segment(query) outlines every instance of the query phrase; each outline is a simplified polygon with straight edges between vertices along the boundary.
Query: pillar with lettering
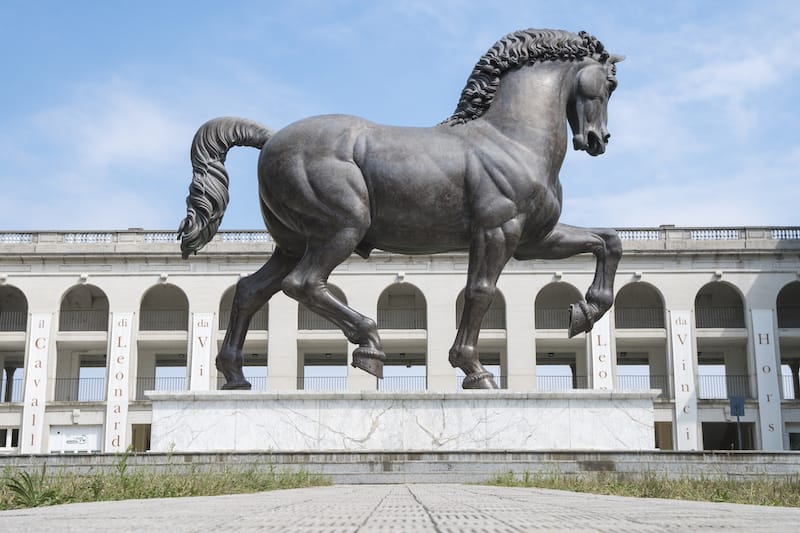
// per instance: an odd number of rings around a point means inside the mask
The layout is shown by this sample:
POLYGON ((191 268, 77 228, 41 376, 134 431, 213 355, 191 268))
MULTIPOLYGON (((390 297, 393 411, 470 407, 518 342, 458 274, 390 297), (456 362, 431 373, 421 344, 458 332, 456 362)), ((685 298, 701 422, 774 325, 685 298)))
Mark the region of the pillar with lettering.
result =
POLYGON ((595 323, 593 328, 589 335, 590 351, 592 358, 593 389, 612 390, 614 386, 612 370, 611 333, 609 313, 606 313, 602 318, 595 323))
POLYGON ((210 370, 212 365, 213 347, 213 337, 214 313, 193 313, 192 317, 191 361, 190 390, 197 391, 202 391, 216 389, 216 386, 212 386, 212 376, 210 370))
POLYGON ((691 330, 691 315, 689 311, 670 311, 671 348, 674 374, 676 450, 697 450, 701 448, 698 432, 697 397, 697 389, 695 379, 693 342, 691 330))
POLYGON ((111 316, 111 332, 107 357, 108 366, 107 407, 104 441, 104 451, 110 453, 117 453, 124 452, 127 447, 127 422, 130 380, 131 350, 133 313, 120 313, 114 312, 111 316))
POLYGON ((31 324, 26 356, 26 372, 23 413, 21 432, 20 453, 25 454, 43 453, 43 442, 45 426, 44 422, 47 393, 47 368, 51 339, 51 326, 52 316, 48 313, 32 313, 31 318, 31 324))
POLYGON ((763 310, 751 309, 753 333, 752 339, 756 364, 760 428, 762 446, 762 450, 783 450, 781 407, 778 358, 774 343, 773 313, 770 309, 763 310))

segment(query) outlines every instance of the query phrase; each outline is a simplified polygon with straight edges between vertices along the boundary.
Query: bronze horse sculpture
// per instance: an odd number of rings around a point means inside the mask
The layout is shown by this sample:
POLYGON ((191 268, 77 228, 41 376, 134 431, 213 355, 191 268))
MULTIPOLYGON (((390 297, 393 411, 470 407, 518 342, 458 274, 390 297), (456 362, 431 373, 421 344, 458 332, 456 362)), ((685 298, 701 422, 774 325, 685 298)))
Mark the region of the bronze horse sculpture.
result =
POLYGON ((468 250, 469 258, 464 308, 448 361, 465 372, 462 388, 497 388, 493 375, 482 366, 477 348, 480 324, 492 301, 498 277, 509 259, 560 259, 587 252, 596 255, 596 274, 584 300, 570 306, 569 336, 588 331, 613 304, 613 281, 621 253, 621 242, 614 230, 579 228, 558 223, 563 202, 559 173, 567 148, 567 123, 572 127, 574 148, 595 156, 603 153, 608 142, 607 103, 616 85, 615 64, 623 58, 608 53, 600 41, 586 33, 529 29, 510 34, 498 41, 476 64, 453 115, 437 126, 426 128, 390 127, 352 116, 332 115, 305 118, 275 133, 251 120, 218 117, 204 124, 195 135, 191 149, 193 176, 187 200, 187 215, 178 229, 184 259, 201 248, 216 234, 228 201, 228 179, 223 161, 233 145, 259 148, 258 172, 260 204, 264 221, 276 245, 266 265, 237 283, 228 329, 215 363, 227 380, 224 389, 250 389, 242 371, 242 348, 251 317, 279 290, 336 324, 356 347, 351 364, 381 378, 385 355, 375 322, 342 303, 327 287, 328 275, 354 252, 367 259, 373 249, 405 254, 429 254, 468 250))

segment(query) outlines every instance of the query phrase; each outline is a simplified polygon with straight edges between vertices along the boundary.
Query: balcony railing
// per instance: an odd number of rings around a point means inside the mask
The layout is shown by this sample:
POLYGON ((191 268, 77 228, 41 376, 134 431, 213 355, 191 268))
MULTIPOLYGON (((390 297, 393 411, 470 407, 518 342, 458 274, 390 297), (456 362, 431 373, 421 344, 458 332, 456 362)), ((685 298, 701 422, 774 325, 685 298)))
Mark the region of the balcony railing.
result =
POLYGON ((658 328, 664 328, 664 309, 661 307, 615 307, 615 320, 616 328, 621 329, 635 329, 658 328))
POLYGON ((136 395, 136 400, 146 400, 145 391, 181 391, 186 390, 186 378, 183 376, 179 377, 141 377, 137 378, 136 395))
MULTIPOLYGON (((250 321, 249 330, 254 331, 268 331, 268 311, 265 307, 254 314, 250 321)), ((231 310, 229 309, 221 309, 219 316, 219 330, 227 330, 228 325, 230 318, 231 310)))
POLYGON ((140 325, 139 329, 142 331, 186 331, 188 327, 188 310, 184 309, 142 309, 140 316, 140 325))
POLYGON ((721 376, 719 375, 707 376, 698 376, 698 399, 727 399, 733 396, 741 396, 747 398, 753 398, 750 389, 750 380, 748 375, 729 375, 721 376))
POLYGON ((55 401, 74 401, 83 402, 104 401, 106 397, 106 393, 105 378, 56 378, 55 383, 55 401))
POLYGON ((660 389, 661 391, 657 398, 669 398, 668 381, 667 375, 617 375, 617 385, 620 390, 639 390, 660 389))
POLYGON ((782 306, 777 308, 778 328, 800 328, 800 306, 782 306))
POLYGON ((378 309, 378 327, 381 329, 426 329, 426 309, 378 309))
POLYGON ((298 389, 312 391, 334 391, 345 390, 347 386, 347 376, 336 376, 334 377, 298 377, 298 389))
POLYGON ((557 376, 537 376, 536 379, 537 390, 554 391, 561 390, 586 389, 588 385, 588 380, 587 376, 580 376, 561 375, 557 376))
MULTIPOLYGON (((23 378, 15 378, 11 380, 2 382, 2 388, 0 391, 0 403, 17 403, 22 402, 23 392, 23 378), (9 385, 10 383, 10 398, 7 400, 9 385)), ((18 369, 18 372, 24 372, 24 369, 18 369)))
POLYGON ((744 328, 745 326, 743 307, 696 307, 695 311, 696 319, 696 326, 699 328, 744 328))
POLYGON ((59 331, 108 331, 109 309, 105 309, 78 310, 62 309, 59 316, 59 331))
POLYGON ((535 325, 536 329, 567 329, 569 326, 569 311, 567 306, 563 308, 539 308, 535 309, 535 325))
POLYGON ((22 332, 26 331, 27 323, 27 311, 0 311, 0 332, 22 332))
POLYGON ((800 400, 800 391, 795 390, 793 377, 790 373, 789 375, 781 375, 782 384, 782 388, 783 392, 782 399, 787 400, 800 400))
MULTIPOLYGON (((486 313, 481 323, 481 329, 506 329, 506 316, 505 309, 501 308, 490 308, 486 313)), ((456 311, 456 320, 460 322, 464 308, 459 306, 456 311)))
POLYGON ((298 314, 298 330, 338 330, 339 328, 334 323, 323 317, 311 311, 304 307, 301 307, 298 314))
POLYGON ((387 391, 422 391, 427 389, 427 377, 423 375, 424 376, 389 376, 382 379, 378 380, 378 390, 387 391))

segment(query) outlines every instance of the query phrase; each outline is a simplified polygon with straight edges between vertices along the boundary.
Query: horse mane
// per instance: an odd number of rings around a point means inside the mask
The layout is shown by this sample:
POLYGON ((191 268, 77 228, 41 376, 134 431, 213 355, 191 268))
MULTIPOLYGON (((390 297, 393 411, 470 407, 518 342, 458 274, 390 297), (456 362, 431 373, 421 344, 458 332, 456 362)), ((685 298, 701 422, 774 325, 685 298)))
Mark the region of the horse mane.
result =
POLYGON ((595 56, 601 62, 607 61, 609 55, 602 43, 593 36, 582 30, 577 34, 560 30, 527 29, 514 32, 498 40, 477 62, 462 92, 455 112, 440 124, 451 125, 462 124, 480 117, 490 106, 503 74, 508 71, 538 62, 561 60, 576 61, 588 56, 595 56))

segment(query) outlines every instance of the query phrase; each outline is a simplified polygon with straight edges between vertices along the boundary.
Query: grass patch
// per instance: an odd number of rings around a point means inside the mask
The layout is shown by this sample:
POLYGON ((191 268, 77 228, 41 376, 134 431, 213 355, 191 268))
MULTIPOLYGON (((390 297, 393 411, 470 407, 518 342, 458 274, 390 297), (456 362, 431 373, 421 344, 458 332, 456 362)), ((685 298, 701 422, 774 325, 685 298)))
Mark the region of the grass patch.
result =
POLYGON ((122 455, 113 472, 100 472, 82 475, 62 472, 47 476, 45 466, 41 472, 34 475, 26 471, 7 469, 0 480, 0 509, 10 509, 69 503, 119 500, 249 493, 283 489, 330 485, 328 477, 309 473, 304 470, 291 471, 287 470, 278 471, 270 464, 243 470, 226 469, 220 472, 188 471, 173 467, 164 472, 152 472, 140 467, 132 471, 128 469, 127 455, 122 455))
POLYGON ((595 476, 583 478, 558 474, 547 474, 523 472, 520 476, 510 471, 496 475, 486 483, 490 485, 512 487, 532 487, 607 495, 627 496, 645 498, 657 498, 777 506, 800 507, 800 477, 788 477, 782 480, 747 481, 694 479, 669 479, 653 474, 645 474, 640 479, 630 480, 621 480, 613 474, 599 473, 595 476))

